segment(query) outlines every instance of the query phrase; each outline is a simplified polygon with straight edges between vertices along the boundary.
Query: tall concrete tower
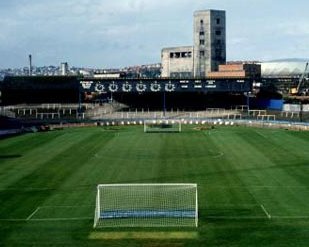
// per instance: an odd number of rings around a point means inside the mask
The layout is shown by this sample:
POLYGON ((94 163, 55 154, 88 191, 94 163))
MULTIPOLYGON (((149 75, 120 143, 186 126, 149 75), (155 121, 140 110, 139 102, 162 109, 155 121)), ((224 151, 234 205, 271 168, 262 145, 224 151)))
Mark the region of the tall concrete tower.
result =
POLYGON ((224 64, 226 61, 226 24, 225 11, 219 10, 204 10, 200 11, 196 11, 194 14, 194 33, 193 37, 194 41, 193 50, 193 73, 194 77, 207 77, 208 72, 217 70, 219 64, 224 64))
POLYGON ((63 76, 64 76, 68 75, 69 67, 69 66, 67 62, 62 62, 60 68, 62 77, 63 76))

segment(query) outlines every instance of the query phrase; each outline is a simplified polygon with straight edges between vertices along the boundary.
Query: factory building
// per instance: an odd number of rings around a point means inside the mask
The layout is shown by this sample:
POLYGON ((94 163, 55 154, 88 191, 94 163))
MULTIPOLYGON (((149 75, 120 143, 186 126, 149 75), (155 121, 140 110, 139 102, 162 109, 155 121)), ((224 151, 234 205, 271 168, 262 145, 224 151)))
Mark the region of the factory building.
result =
POLYGON ((162 66, 162 71, 161 76, 163 77, 182 78, 192 78, 193 74, 193 47, 191 46, 185 46, 181 47, 167 48, 162 49, 162 54, 161 52, 162 60, 161 58, 162 66))
POLYGON ((225 11, 219 10, 203 10, 194 12, 193 29, 193 46, 187 46, 167 48, 162 49, 161 57, 162 69, 161 77, 186 78, 192 77, 201 78, 208 76, 209 72, 218 70, 218 65, 226 63, 226 24, 225 11))

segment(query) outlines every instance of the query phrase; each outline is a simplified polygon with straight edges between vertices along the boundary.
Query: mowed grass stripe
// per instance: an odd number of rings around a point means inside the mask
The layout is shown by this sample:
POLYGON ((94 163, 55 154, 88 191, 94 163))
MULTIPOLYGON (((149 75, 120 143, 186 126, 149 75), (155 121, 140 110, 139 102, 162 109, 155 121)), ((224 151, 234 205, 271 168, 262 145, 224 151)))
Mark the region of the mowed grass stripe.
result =
MULTIPOLYGON (((280 164, 280 169, 282 168, 290 178, 291 182, 288 183, 292 185, 294 180, 295 185, 308 185, 308 179, 307 175, 309 171, 309 158, 307 154, 309 153, 309 138, 307 139, 302 138, 295 132, 287 131, 282 134, 281 138, 277 138, 274 144, 279 146, 283 150, 278 158, 279 159, 277 163, 280 164), (283 157, 283 151, 286 155, 283 157)), ((307 135, 306 131, 304 134, 307 135)), ((289 178, 285 178, 285 180, 289 178)))
MULTIPOLYGON (((298 149, 297 144, 303 145, 307 142, 300 132, 294 132, 279 130, 274 131, 236 127, 218 127, 214 130, 201 131, 193 130, 194 126, 184 126, 184 132, 177 134, 144 134, 142 127, 125 127, 115 131, 98 128, 75 129, 60 131, 74 144, 67 148, 65 142, 61 142, 63 152, 53 152, 55 156, 35 166, 17 180, 12 179, 20 188, 30 183, 32 187, 38 186, 43 189, 27 190, 27 186, 19 191, 13 186, 8 186, 7 197, 3 200, 8 200, 11 204, 5 206, 6 216, 30 216, 38 206, 42 207, 27 222, 0 222, 1 239, 0 244, 14 246, 26 245, 93 246, 156 246, 160 245, 183 246, 282 246, 292 243, 298 246, 308 246, 309 240, 308 236, 309 222, 305 214, 307 210, 301 200, 308 195, 309 179, 305 180, 306 174, 298 176, 297 169, 288 165, 289 152, 294 153, 293 159, 305 161, 309 158, 304 146, 298 149), (199 227, 191 230, 197 233, 195 239, 154 239, 124 239, 120 237, 116 239, 89 239, 89 233, 94 231, 92 228, 93 220, 72 221, 48 221, 54 218, 92 218, 94 207, 96 183, 131 183, 170 182, 194 182, 198 183, 199 199, 199 227), (261 204, 272 217, 271 221, 262 209, 261 204), (89 205, 90 207, 78 207, 78 205, 89 205), (50 172, 50 182, 47 176, 50 172)), ((121 236, 122 229, 108 229, 107 235, 121 236)), ((175 229, 138 229, 138 231, 175 231, 175 229)), ((51 147, 52 140, 41 148, 51 147)), ((55 132, 38 134, 43 136, 55 132)), ((303 166, 302 173, 307 169, 303 166)), ((17 174, 23 171, 15 170, 17 174)))
POLYGON ((269 153, 273 154, 269 157, 275 162, 279 162, 280 167, 283 166, 287 166, 300 165, 301 162, 305 162, 309 161, 306 155, 309 150, 309 139, 305 140, 296 136, 290 133, 296 133, 288 131, 275 132, 271 132, 266 137, 265 134, 260 135, 260 131, 257 130, 248 135, 247 136, 245 132, 240 134, 249 142, 257 148, 264 153, 269 153))
MULTIPOLYGON (((245 148, 252 153, 252 157, 256 157, 256 168, 239 174, 243 177, 243 181, 247 181, 245 184, 246 188, 249 183, 252 183, 252 176, 248 177, 248 173, 254 173, 254 175, 263 185, 272 184, 278 186, 273 188, 269 187, 264 187, 263 189, 251 188, 252 194, 256 197, 258 201, 265 204, 272 212, 283 215, 297 215, 301 209, 305 214, 309 214, 309 212, 306 208, 307 201, 302 199, 307 193, 303 193, 304 190, 295 188, 292 190, 290 187, 284 188, 285 183, 297 186, 303 185, 296 180, 288 171, 285 163, 281 168, 280 162, 278 162, 278 157, 283 156, 282 162, 286 162, 287 156, 292 156, 293 148, 287 151, 287 147, 280 149, 280 144, 275 144, 271 137, 266 139, 263 135, 260 135, 253 130, 250 130, 250 139, 245 131, 238 134, 249 143, 245 148), (253 147, 258 151, 254 153, 253 147), (287 152, 291 152, 291 154, 286 154, 287 152), (264 154, 264 156, 258 154, 264 154)), ((282 132, 277 141, 282 144, 286 138, 288 144, 292 139, 283 132, 282 132)), ((252 164, 255 164, 254 160, 249 161, 250 157, 245 158, 252 164)), ((296 141, 293 145, 298 145, 296 141)))
MULTIPOLYGON (((238 132, 232 131, 224 131, 216 133, 216 136, 212 135, 217 145, 221 150, 225 150, 225 154, 224 159, 226 160, 222 168, 224 173, 220 175, 226 178, 225 184, 228 185, 224 188, 214 190, 218 193, 221 193, 221 191, 225 191, 224 196, 226 197, 222 201, 228 204, 238 204, 241 202, 245 204, 255 204, 260 206, 260 199, 256 195, 253 190, 247 187, 247 177, 243 177, 243 174, 250 174, 249 178, 252 183, 260 185, 265 181, 261 181, 261 175, 259 170, 270 163, 270 161, 260 153, 245 140, 238 135, 238 132), (237 188, 232 186, 238 184, 237 188)), ((216 185, 219 180, 220 184, 223 180, 218 177, 215 181, 216 185)), ((265 175, 263 174, 263 180, 265 175)))
MULTIPOLYGON (((219 169, 217 173, 211 174, 211 179, 205 188, 209 187, 208 192, 208 196, 209 206, 221 204, 224 209, 226 203, 227 208, 231 205, 259 205, 259 203, 254 196, 249 188, 246 187, 245 182, 240 175, 241 171, 249 169, 253 166, 246 158, 248 152, 242 147, 246 147, 247 143, 242 139, 238 137, 238 132, 233 129, 222 129, 210 134, 209 137, 212 141, 217 149, 224 154, 215 165, 217 165, 219 169), (216 186, 221 186, 224 185, 224 188, 219 188, 216 186)), ((246 214, 250 214, 250 209, 254 210, 254 207, 248 207, 247 210, 249 210, 246 214)), ((239 213, 236 208, 234 217, 239 213)), ((251 212, 254 216, 256 214, 256 210, 251 212)))
MULTIPOLYGON (((6 181, 6 178, 10 178, 11 181, 14 176, 19 175, 31 168, 33 164, 31 157, 36 158, 36 152, 38 156, 42 154, 35 150, 40 149, 41 151, 45 150, 45 145, 49 145, 49 143, 61 136, 65 133, 57 132, 53 133, 48 133, 44 136, 40 136, 42 135, 37 133, 33 134, 29 134, 18 136, 14 138, 4 139, 6 140, 0 140, 0 188, 4 187, 5 185, 9 185, 10 181, 6 181), (7 140, 9 144, 5 144, 7 140), (21 173, 16 172, 19 170, 21 173), (29 156, 26 155, 29 153, 29 156)), ((37 159, 36 161, 41 162, 37 159)))
POLYGON ((108 171, 117 171, 118 168, 111 163, 105 160, 105 151, 111 143, 115 144, 114 139, 117 137, 112 133, 103 133, 93 128, 94 135, 90 142, 91 146, 83 144, 85 149, 83 152, 75 153, 79 150, 72 150, 72 159, 78 159, 73 166, 77 166, 73 173, 65 178, 54 193, 49 196, 42 206, 63 205, 88 205, 90 204, 95 205, 96 184, 103 183, 108 175, 108 171), (83 156, 83 159, 78 157, 83 156))
POLYGON ((300 186, 308 186, 308 172, 309 165, 308 158, 305 151, 307 148, 309 143, 292 135, 291 135, 283 131, 279 134, 275 133, 267 138, 260 135, 256 135, 256 131, 251 133, 251 138, 242 133, 242 135, 249 143, 257 148, 261 152, 267 154, 273 165, 266 168, 263 172, 271 175, 271 180, 277 182, 279 186, 276 188, 265 188, 262 190, 257 190, 256 192, 264 195, 268 195, 267 201, 272 201, 271 205, 274 205, 273 200, 278 201, 277 206, 272 208, 273 213, 279 210, 277 208, 281 208, 281 214, 286 215, 297 215, 301 213, 305 215, 309 215, 308 205, 309 201, 308 197, 309 193, 308 187, 306 188, 300 186), (284 187, 285 183, 295 187, 284 187))
POLYGON ((0 146, 1 156, 7 154, 25 153, 30 150, 31 150, 36 147, 38 147, 47 143, 58 136, 65 134, 62 132, 54 132, 52 133, 44 133, 45 137, 41 136, 42 134, 41 132, 39 135, 44 138, 38 138, 38 133, 31 133, 17 136, 13 138, 1 139, 0 140, 0 146), (31 145, 28 144, 31 143, 31 145))
MULTIPOLYGON (((63 144, 62 151, 55 156, 53 156, 46 160, 41 160, 40 166, 30 174, 24 177, 12 185, 8 191, 1 191, 0 194, 1 201, 5 202, 1 208, 0 214, 1 218, 10 217, 18 218, 27 217, 33 210, 39 206, 53 193, 57 193, 57 189, 61 186, 62 183, 85 165, 87 164, 88 154, 93 152, 94 148, 92 142, 100 138, 96 133, 86 132, 85 133, 84 137, 79 136, 73 145, 66 146, 66 144, 63 144), (26 188, 24 187, 38 188, 38 191, 25 191, 23 190, 19 191, 18 188, 26 188), (17 190, 12 191, 12 187, 17 190), (45 189, 49 187, 49 191, 45 189), (44 190, 39 190, 40 187, 44 190)), ((72 189, 76 190, 79 187, 74 186, 72 189)))
MULTIPOLYGON (((53 159, 62 153, 68 148, 69 148, 77 142, 82 142, 85 137, 92 134, 86 132, 82 135, 77 135, 70 132, 63 132, 60 136, 58 132, 51 132, 47 133, 42 133, 30 134, 28 142, 23 144, 31 147, 24 152, 18 149, 19 145, 14 149, 17 152, 22 156, 20 158, 12 159, 7 162, 5 166, 0 166, 0 171, 1 177, 0 184, 0 188, 11 187, 11 188, 16 185, 17 181, 28 175, 32 173, 37 169, 38 169, 48 161, 53 159), (32 146, 32 141, 40 138, 45 139, 45 138, 49 141, 44 142, 40 145, 36 145, 32 146)), ((38 142, 34 141, 35 145, 38 142)), ((26 187, 30 187, 28 184, 26 187)))

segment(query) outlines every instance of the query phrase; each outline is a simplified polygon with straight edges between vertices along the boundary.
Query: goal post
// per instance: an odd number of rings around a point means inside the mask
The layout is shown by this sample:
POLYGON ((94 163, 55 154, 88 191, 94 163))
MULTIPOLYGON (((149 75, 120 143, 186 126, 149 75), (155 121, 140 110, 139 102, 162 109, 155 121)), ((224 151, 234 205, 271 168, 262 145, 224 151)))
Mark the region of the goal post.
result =
POLYGON ((97 189, 96 204, 94 222, 94 228, 107 227, 198 227, 198 203, 197 184, 181 183, 163 183, 161 184, 98 184, 97 189))
POLYGON ((144 132, 147 133, 167 132, 181 132, 181 120, 176 120, 166 119, 164 120, 145 120, 144 123, 144 132))

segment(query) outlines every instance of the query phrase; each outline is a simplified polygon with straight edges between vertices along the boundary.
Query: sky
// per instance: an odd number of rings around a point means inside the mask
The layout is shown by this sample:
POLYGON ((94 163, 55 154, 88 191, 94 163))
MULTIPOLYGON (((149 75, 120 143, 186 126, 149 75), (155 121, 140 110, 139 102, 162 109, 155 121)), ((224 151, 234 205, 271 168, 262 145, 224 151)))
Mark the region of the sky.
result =
POLYGON ((217 9, 226 11, 227 37, 227 60, 258 60, 263 61, 287 58, 309 58, 309 1, 303 0, 51 0, 0 0, 0 68, 17 68, 27 66, 28 62, 28 55, 32 54, 34 66, 53 65, 58 65, 62 62, 68 62, 70 66, 97 68, 118 68, 126 66, 157 63, 161 61, 161 48, 193 44, 193 14, 194 10, 217 9))

